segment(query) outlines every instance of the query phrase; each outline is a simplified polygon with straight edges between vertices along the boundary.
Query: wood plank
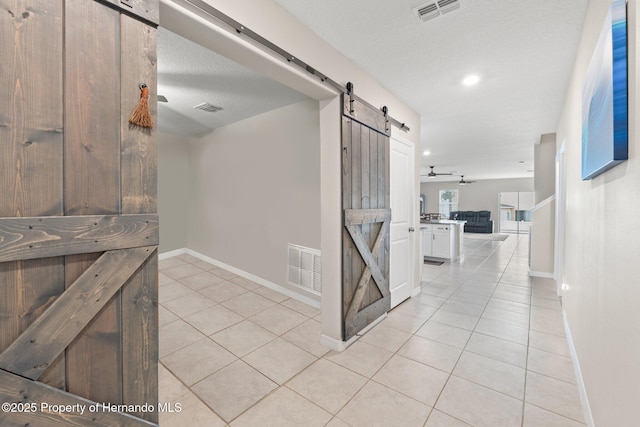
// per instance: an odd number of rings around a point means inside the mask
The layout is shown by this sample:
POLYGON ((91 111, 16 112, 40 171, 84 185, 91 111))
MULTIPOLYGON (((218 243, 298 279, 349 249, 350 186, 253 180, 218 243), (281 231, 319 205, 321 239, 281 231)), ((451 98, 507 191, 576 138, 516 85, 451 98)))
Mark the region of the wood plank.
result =
POLYGON ((351 118, 351 97, 347 94, 346 93, 342 93, 341 97, 342 103, 342 112, 343 116, 348 116, 346 117, 351 118))
POLYGON ((362 224, 379 223, 391 220, 391 209, 349 209, 344 211, 344 221, 345 225, 355 225, 362 224))
POLYGON ((57 215, 62 214, 62 146, 63 142, 62 79, 62 1, 40 0, 0 0, 0 38, 3 42, 3 47, 0 51, 0 62, 2 69, 0 76, 0 92, 4 97, 0 104, 0 195, 0 216, 57 215))
POLYGON ((363 125, 371 129, 385 134, 390 136, 390 131, 387 119, 385 117, 382 111, 371 106, 358 97, 352 94, 351 96, 344 94, 343 97, 343 114, 363 125))
MULTIPOLYGON (((369 176, 370 182, 370 209, 378 209, 378 134, 373 132, 370 142, 370 172, 369 176)), ((370 245, 373 245, 382 225, 380 222, 371 226, 370 241, 370 245)), ((379 254, 373 254, 378 264, 380 264, 381 260, 379 254)))
POLYGON ((349 205, 345 205, 343 209, 362 209, 362 163, 361 159, 362 151, 362 145, 361 141, 362 135, 362 126, 358 123, 352 121, 352 144, 350 160, 351 188, 351 200, 349 205))
MULTIPOLYGON (((361 170, 362 164, 361 159, 362 143, 361 145, 362 129, 362 125, 356 121, 351 120, 352 130, 352 144, 351 157, 349 165, 351 170, 351 198, 350 205, 342 207, 345 209, 362 209, 362 181, 361 170)), ((353 243, 350 236, 344 244, 350 246, 352 251, 351 262, 351 282, 348 286, 348 291, 350 294, 351 299, 357 290, 358 280, 362 275, 366 266, 358 253, 358 249, 353 243)))
POLYGON ((99 427, 120 426, 125 427, 152 426, 158 425, 127 414, 103 409, 100 402, 97 411, 90 411, 89 405, 97 403, 91 401, 51 387, 39 382, 34 382, 0 369, 0 402, 7 403, 34 404, 37 410, 36 412, 16 412, 0 411, 0 424, 4 427, 82 427, 86 426, 99 427), (73 409, 67 413, 60 413, 52 411, 54 405, 69 405, 73 409), (81 408, 85 409, 81 413, 81 408), (41 406, 45 404, 50 406, 41 406))
POLYGON ((159 240, 159 221, 156 214, 140 214, 138 215, 95 215, 60 217, 0 218, 0 262, 48 257, 146 246, 157 245, 159 240))
POLYGON ((27 330, 0 355, 0 368, 34 380, 38 378, 106 304, 109 300, 123 285, 153 252, 156 247, 146 247, 106 252, 74 282, 72 286, 61 296, 39 317, 31 324, 27 330))
MULTIPOLYGON (((0 199, 0 217, 40 215, 61 215, 63 211, 62 197, 63 179, 63 104, 62 88, 63 70, 62 55, 63 47, 62 0, 0 0, 0 63, 0 93, 4 94, 0 107, 0 199)), ((64 290, 63 281, 64 276, 63 259, 57 258, 0 264, 0 352, 7 348, 28 326, 64 290)), ((45 380, 53 386, 65 387, 64 363, 52 368, 45 380)))
MULTIPOLYGON (((370 171, 367 177, 369 181, 370 191, 370 208, 377 208, 377 177, 378 173, 377 164, 377 158, 378 150, 377 150, 379 134, 378 132, 371 131, 367 142, 370 147, 369 151, 370 161, 370 171)), ((369 246, 372 247, 375 242, 383 224, 369 224, 368 238, 369 246)), ((375 287, 371 286, 368 297, 367 306, 383 297, 382 296, 381 292, 375 287)), ((380 263, 381 257, 380 256, 381 250, 373 254, 376 265, 381 265, 380 263)))
MULTIPOLYGON (((156 251, 145 262, 142 266, 122 289, 122 325, 123 353, 123 403, 143 405, 148 402, 158 402, 158 360, 159 356, 158 339, 158 260, 156 251)), ((149 421, 158 422, 158 415, 157 408, 153 408, 156 410, 143 412, 137 411, 131 413, 149 421)))
POLYGON ((119 12, 93 1, 79 0, 67 0, 65 10, 66 16, 65 51, 65 139, 64 143, 65 167, 64 173, 65 183, 65 215, 117 214, 120 210, 120 76, 118 71, 120 67, 120 49, 119 12))
MULTIPOLYGON (((65 215, 104 215, 120 213, 120 63, 120 12, 95 1, 77 0, 65 0, 65 172, 65 215)), ((122 360, 120 295, 118 291, 114 296, 67 349, 67 390, 93 400, 121 403, 122 393, 122 360)), ((66 281, 67 287, 94 259, 94 255, 73 255, 66 257, 66 281)))
POLYGON ((159 24, 159 0, 128 0, 126 1, 121 1, 121 9, 126 12, 157 25, 159 24))
POLYGON ((376 177, 378 181, 377 188, 378 192, 377 199, 378 203, 377 208, 388 208, 392 205, 386 204, 385 196, 385 192, 390 184, 391 183, 385 180, 385 166, 390 160, 389 153, 385 153, 385 145, 384 141, 387 137, 381 134, 377 134, 377 147, 378 153, 377 157, 378 165, 377 167, 378 173, 376 177))
POLYGON ((135 18, 140 18, 155 26, 159 25, 159 0, 98 0, 112 5, 128 15, 130 15, 135 18))
MULTIPOLYGON (((342 121, 342 200, 343 209, 351 208, 351 165, 352 133, 353 127, 351 119, 343 116, 342 121)), ((352 259, 354 247, 351 243, 347 230, 343 228, 342 237, 342 305, 343 315, 342 322, 344 323, 349 306, 355 290, 352 275, 352 259)))
MULTIPOLYGON (((369 193, 370 201, 369 208, 374 209, 378 208, 378 182, 379 184, 378 175, 378 132, 372 132, 369 143, 370 147, 369 152, 370 157, 369 164, 369 168, 370 172, 368 177, 369 181, 369 193)), ((373 245, 373 240, 371 242, 373 245)))
POLYGON ((360 129, 360 172, 359 180, 360 178, 361 192, 361 203, 360 207, 363 209, 369 209, 371 200, 370 189, 370 137, 372 132, 375 136, 375 132, 370 131, 367 127, 361 126, 360 129))
MULTIPOLYGON (((121 73, 122 88, 121 137, 122 154, 121 161, 121 172, 123 185, 121 189, 122 213, 127 214, 157 212, 157 148, 155 134, 152 130, 133 126, 128 122, 131 112, 139 100, 139 83, 146 83, 150 90, 149 105, 155 123, 157 108, 156 71, 157 61, 156 48, 157 30, 131 18, 123 15, 121 19, 122 66, 121 73)), ((156 252, 142 266, 122 289, 122 341, 123 349, 122 360, 123 402, 130 404, 141 404, 158 401, 158 359, 159 355, 158 328, 158 261, 156 252)), ((153 422, 158 422, 158 411, 134 412, 137 416, 153 422)))
MULTIPOLYGON (((377 179, 377 207, 381 208, 385 207, 389 209, 390 205, 385 205, 385 199, 384 192, 386 188, 390 183, 386 182, 385 181, 384 173, 385 163, 389 156, 385 156, 384 147, 384 139, 387 138, 385 135, 378 133, 376 146, 377 150, 377 174, 375 178, 377 179)), ((386 257, 384 249, 377 254, 378 265, 384 266, 386 262, 386 257)), ((386 270, 386 277, 389 278, 389 272, 386 270)))
MULTIPOLYGON (((388 136, 379 133, 377 134, 378 166, 378 173, 376 178, 378 179, 378 206, 388 208, 390 208, 390 199, 385 198, 385 193, 390 187, 390 182, 385 177, 385 168, 390 159, 389 154, 385 152, 385 140, 389 140, 388 136)), ((384 267, 388 265, 389 256, 388 251, 382 249, 377 255, 378 264, 387 278, 389 280, 389 269, 384 267)), ((390 247, 390 232, 387 232, 385 239, 385 247, 390 247)))
POLYGON ((152 129, 133 126, 128 121, 131 113, 138 103, 140 96, 139 84, 144 83, 149 87, 149 106, 155 123, 157 114, 156 65, 157 65, 156 50, 157 29, 122 14, 121 19, 122 66, 121 71, 121 116, 120 120, 121 132, 121 181, 122 213, 144 213, 157 212, 157 152, 155 134, 152 129))

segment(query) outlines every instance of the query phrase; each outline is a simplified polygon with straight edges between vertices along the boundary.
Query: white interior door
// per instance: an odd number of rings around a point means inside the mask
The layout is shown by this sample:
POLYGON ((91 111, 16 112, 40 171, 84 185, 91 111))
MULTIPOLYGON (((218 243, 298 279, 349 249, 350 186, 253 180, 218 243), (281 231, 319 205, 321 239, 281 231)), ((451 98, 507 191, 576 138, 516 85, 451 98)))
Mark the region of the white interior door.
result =
POLYGON ((412 143, 400 140, 392 137, 390 143, 390 181, 391 186, 390 199, 392 214, 390 229, 390 279, 391 309, 412 295, 414 263, 416 259, 414 252, 414 239, 416 238, 415 225, 414 181, 415 177, 414 154, 414 148, 412 143))

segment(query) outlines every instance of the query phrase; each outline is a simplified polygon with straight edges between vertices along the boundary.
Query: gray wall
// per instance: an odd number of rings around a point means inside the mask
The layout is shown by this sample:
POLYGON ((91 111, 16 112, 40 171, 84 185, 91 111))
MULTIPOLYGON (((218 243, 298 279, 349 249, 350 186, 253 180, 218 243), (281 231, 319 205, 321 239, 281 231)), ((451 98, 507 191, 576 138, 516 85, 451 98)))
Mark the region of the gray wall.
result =
POLYGON ((287 288, 299 290, 287 284, 287 244, 292 243, 320 250, 320 174, 319 109, 317 100, 309 100, 263 114, 216 130, 192 143, 190 155, 190 178, 191 188, 188 221, 188 247, 207 256, 287 288))
POLYGON ((494 232, 499 231, 499 204, 498 195, 500 192, 525 191, 533 191, 534 187, 533 178, 520 178, 516 179, 483 180, 462 186, 456 181, 450 182, 421 183, 421 194, 425 194, 427 201, 427 212, 439 212, 439 190, 457 189, 459 197, 459 210, 472 210, 474 211, 485 210, 491 211, 491 218, 494 223, 494 232))
POLYGON ((534 150, 535 175, 534 179, 535 203, 537 204, 551 196, 555 193, 555 164, 556 142, 556 133, 551 134, 545 134, 541 136, 540 143, 535 145, 534 150))
POLYGON ((640 122, 640 88, 637 82, 640 74, 638 0, 629 0, 627 4, 629 32, 628 46, 629 106, 629 160, 591 180, 581 181, 581 134, 582 96, 585 74, 610 5, 609 1, 589 1, 584 29, 557 134, 557 144, 566 143, 566 204, 560 208, 566 210, 565 238, 565 267, 562 279, 565 288, 563 305, 579 363, 595 426, 625 426, 638 425, 638 405, 640 393, 640 317, 638 310, 640 295, 638 260, 640 256, 640 222, 631 219, 640 209, 640 135, 638 126, 640 122))
POLYGON ((191 141, 189 138, 163 133, 157 133, 158 157, 158 211, 160 219, 160 243, 159 252, 161 253, 187 247, 187 210, 189 199, 189 145, 191 141))

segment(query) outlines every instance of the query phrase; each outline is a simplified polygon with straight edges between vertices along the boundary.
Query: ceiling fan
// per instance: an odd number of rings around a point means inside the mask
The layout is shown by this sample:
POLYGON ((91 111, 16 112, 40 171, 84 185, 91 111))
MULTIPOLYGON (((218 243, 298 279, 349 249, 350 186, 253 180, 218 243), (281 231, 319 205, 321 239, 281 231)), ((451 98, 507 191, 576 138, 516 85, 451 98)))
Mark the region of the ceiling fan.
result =
POLYGON ((422 176, 426 176, 429 178, 433 178, 437 176, 444 175, 452 175, 452 173, 435 173, 434 170, 434 166, 430 166, 430 170, 431 169, 429 173, 425 175, 420 175, 422 176))
POLYGON ((472 181, 464 180, 464 175, 461 175, 461 180, 459 181, 459 185, 464 185, 473 183, 476 181, 472 181))

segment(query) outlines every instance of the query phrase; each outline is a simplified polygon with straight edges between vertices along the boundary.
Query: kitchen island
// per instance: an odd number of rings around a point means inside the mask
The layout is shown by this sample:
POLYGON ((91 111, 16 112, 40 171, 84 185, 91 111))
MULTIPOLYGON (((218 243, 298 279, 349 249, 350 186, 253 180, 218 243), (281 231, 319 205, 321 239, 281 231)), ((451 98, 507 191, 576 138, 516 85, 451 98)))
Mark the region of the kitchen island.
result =
POLYGON ((463 239, 464 225, 467 221, 447 220, 432 220, 428 221, 421 221, 420 226, 421 245, 423 257, 445 259, 452 262, 462 259, 464 255, 463 250, 463 239))

